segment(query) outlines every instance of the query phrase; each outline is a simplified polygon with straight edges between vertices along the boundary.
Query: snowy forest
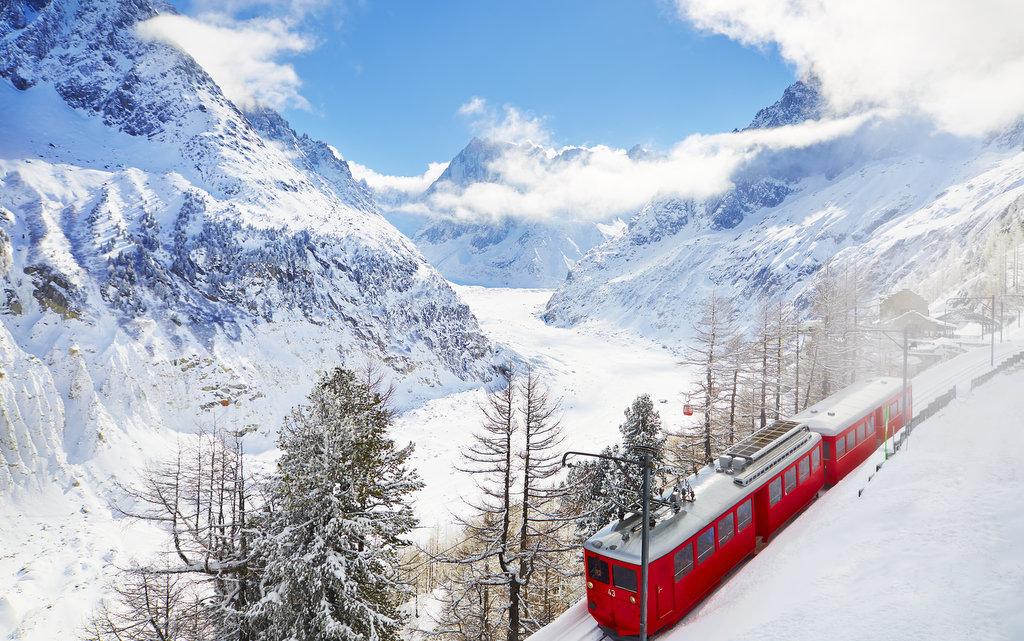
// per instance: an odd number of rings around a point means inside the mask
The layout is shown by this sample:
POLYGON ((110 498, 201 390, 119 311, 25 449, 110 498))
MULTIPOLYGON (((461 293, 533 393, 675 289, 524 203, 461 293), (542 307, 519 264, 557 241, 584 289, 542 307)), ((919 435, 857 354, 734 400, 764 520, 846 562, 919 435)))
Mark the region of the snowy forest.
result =
MULTIPOLYGON (((642 461, 641 452, 650 454, 654 496, 687 488, 684 479, 751 432, 793 414, 857 380, 878 375, 903 376, 905 333, 879 321, 880 305, 855 265, 828 262, 814 277, 802 301, 761 300, 745 315, 732 299, 712 292, 699 305, 680 370, 688 372, 691 385, 679 384, 693 421, 681 430, 666 430, 651 395, 639 394, 619 419, 620 440, 589 458, 566 452, 559 395, 530 363, 509 363, 497 369, 471 441, 461 445, 459 472, 473 479, 474 488, 462 491, 466 505, 447 534, 415 544, 414 496, 423 484, 408 462, 414 446, 393 441, 394 392, 381 368, 370 364, 356 371, 339 366, 323 378, 278 428, 281 455, 272 472, 252 469, 242 451, 243 432, 202 433, 145 474, 140 485, 123 488, 126 499, 118 508, 125 517, 158 523, 169 545, 152 565, 120 569, 112 594, 91 618, 82 638, 92 641, 123 639, 322 639, 382 641, 428 635, 451 641, 521 641, 558 617, 583 594, 582 543, 605 525, 639 510, 639 468, 619 461, 642 461)), ((983 285, 1001 305, 1002 319, 986 327, 990 333, 1017 317, 1019 228, 1002 230, 982 255, 985 269, 969 280, 971 292, 983 285)), ((953 296, 949 307, 983 322, 993 311, 986 297, 953 296)), ((913 375, 924 365, 915 358, 913 375)))

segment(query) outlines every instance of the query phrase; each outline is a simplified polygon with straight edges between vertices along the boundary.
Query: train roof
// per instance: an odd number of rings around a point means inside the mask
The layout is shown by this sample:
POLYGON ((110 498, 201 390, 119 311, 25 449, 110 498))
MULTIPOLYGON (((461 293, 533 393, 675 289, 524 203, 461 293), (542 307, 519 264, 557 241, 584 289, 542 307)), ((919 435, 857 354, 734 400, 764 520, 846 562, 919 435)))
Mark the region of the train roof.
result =
POLYGON ((836 436, 901 391, 903 383, 902 379, 894 377, 879 377, 856 383, 823 400, 793 416, 791 420, 808 424, 811 430, 826 436, 836 436))
MULTIPOLYGON (((726 510, 752 494, 774 476, 775 472, 784 468, 812 449, 820 440, 820 436, 795 423, 779 421, 738 443, 723 454, 723 459, 730 452, 741 449, 750 452, 755 456, 738 455, 747 459, 739 472, 729 473, 714 465, 708 465, 686 479, 694 493, 694 500, 682 502, 680 511, 656 519, 656 526, 651 530, 649 557, 652 561, 670 553, 683 542, 703 530, 726 510), (773 448, 756 442, 758 436, 773 428, 778 435, 773 448), (752 446, 757 448, 756 455, 752 451, 752 446)), ((622 521, 613 522, 586 541, 585 548, 600 555, 633 564, 639 564, 641 560, 641 517, 636 513, 622 521)))

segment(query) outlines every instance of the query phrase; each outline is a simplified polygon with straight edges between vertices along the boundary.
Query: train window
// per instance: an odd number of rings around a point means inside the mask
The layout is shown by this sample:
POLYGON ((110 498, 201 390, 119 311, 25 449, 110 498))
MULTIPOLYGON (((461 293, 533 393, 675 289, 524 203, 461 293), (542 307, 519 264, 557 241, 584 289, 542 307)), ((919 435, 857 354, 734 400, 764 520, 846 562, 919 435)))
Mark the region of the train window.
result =
POLYGON ((733 538, 735 531, 734 525, 735 521, 733 514, 731 512, 718 521, 718 543, 720 547, 733 538))
POLYGON ((798 466, 799 478, 800 483, 804 482, 808 477, 810 472, 809 467, 809 461, 808 457, 803 457, 799 462, 798 466))
POLYGON ((835 442, 835 459, 839 459, 845 454, 846 450, 846 443, 845 438, 839 437, 835 442))
POLYGON ((820 457, 819 450, 816 448, 812 451, 811 456, 812 470, 815 471, 817 470, 820 464, 820 457))
POLYGON ((679 581, 694 568, 693 546, 692 542, 688 544, 676 552, 674 556, 674 563, 675 581, 679 581))
POLYGON ((831 451, 830 442, 823 440, 822 442, 824 453, 824 460, 831 460, 831 451))
POLYGON ((741 532, 752 522, 752 509, 751 500, 749 499, 737 507, 737 529, 741 532))
POLYGON ((856 446, 857 440, 855 432, 850 432, 847 436, 847 451, 852 450, 856 446))
POLYGON ((697 540, 697 562, 700 563, 707 559, 715 549, 714 534, 714 527, 710 527, 700 535, 697 540))
POLYGON ((637 573, 635 569, 614 565, 612 568, 613 585, 618 588, 636 593, 638 584, 637 573))
POLYGON ((875 431, 875 419, 874 415, 873 415, 868 418, 868 419, 866 423, 868 430, 872 432, 875 431))
POLYGON ((782 497, 782 477, 778 477, 770 482, 769 489, 770 505, 775 505, 782 497))
POLYGON ((791 493, 795 488, 797 484, 797 471, 795 467, 786 470, 784 475, 785 479, 785 488, 787 494, 791 493))
POLYGON ((599 557, 591 556, 587 560, 588 576, 592 579, 599 582, 608 583, 609 577, 609 570, 608 563, 599 557))

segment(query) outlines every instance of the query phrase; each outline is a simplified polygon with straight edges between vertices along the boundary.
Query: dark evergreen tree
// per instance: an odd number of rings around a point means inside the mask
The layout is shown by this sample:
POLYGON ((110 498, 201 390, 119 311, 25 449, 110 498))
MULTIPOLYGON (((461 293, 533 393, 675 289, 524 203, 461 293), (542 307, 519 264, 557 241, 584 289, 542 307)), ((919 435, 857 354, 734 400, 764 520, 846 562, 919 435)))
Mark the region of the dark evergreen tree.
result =
POLYGON ((349 370, 338 368, 319 382, 309 396, 309 403, 296 408, 280 429, 278 474, 271 487, 272 508, 267 516, 258 554, 265 560, 262 585, 265 595, 252 614, 262 630, 261 638, 274 640, 303 639, 322 641, 388 641, 396 639, 403 620, 398 607, 406 593, 399 577, 399 549, 407 543, 402 539, 417 523, 408 502, 410 494, 423 485, 406 465, 413 446, 398 448, 388 435, 390 413, 380 397, 349 370))
MULTIPOLYGON (((641 468, 634 463, 621 464, 607 459, 594 459, 577 462, 568 475, 566 486, 572 490, 565 503, 565 510, 576 515, 576 531, 579 539, 586 539, 613 520, 636 508, 641 502, 641 468)), ((608 446, 600 453, 604 456, 617 458, 632 462, 639 461, 645 452, 651 455, 652 486, 665 485, 670 474, 666 461, 666 436, 662 431, 660 414, 654 409, 654 403, 647 393, 638 396, 624 412, 625 420, 618 426, 623 439, 621 445, 608 446)))

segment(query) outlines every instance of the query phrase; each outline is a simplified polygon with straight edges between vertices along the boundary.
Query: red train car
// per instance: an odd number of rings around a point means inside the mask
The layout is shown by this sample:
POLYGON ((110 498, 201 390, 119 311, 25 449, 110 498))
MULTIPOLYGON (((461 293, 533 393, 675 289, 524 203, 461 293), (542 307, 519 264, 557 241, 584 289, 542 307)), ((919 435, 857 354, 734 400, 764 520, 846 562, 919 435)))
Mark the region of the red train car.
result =
MULTIPOLYGON (((687 480, 695 498, 690 501, 673 501, 670 493, 662 497, 662 507, 655 512, 655 524, 650 533, 648 609, 648 633, 654 633, 675 623, 698 603, 738 564, 755 552, 758 537, 764 540, 812 501, 824 483, 820 435, 793 421, 779 421, 736 444, 720 457, 717 466, 708 466, 687 480)), ((589 611, 606 634, 615 639, 635 638, 639 634, 640 600, 645 597, 639 587, 641 555, 641 519, 636 513, 601 530, 586 542, 584 551, 587 574, 587 596, 589 611)))
POLYGON ((822 437, 826 486, 834 485, 865 460, 877 449, 879 443, 892 436, 905 425, 905 416, 912 416, 912 391, 908 383, 905 400, 902 378, 882 377, 856 383, 808 408, 793 417, 793 421, 803 423, 822 437))

